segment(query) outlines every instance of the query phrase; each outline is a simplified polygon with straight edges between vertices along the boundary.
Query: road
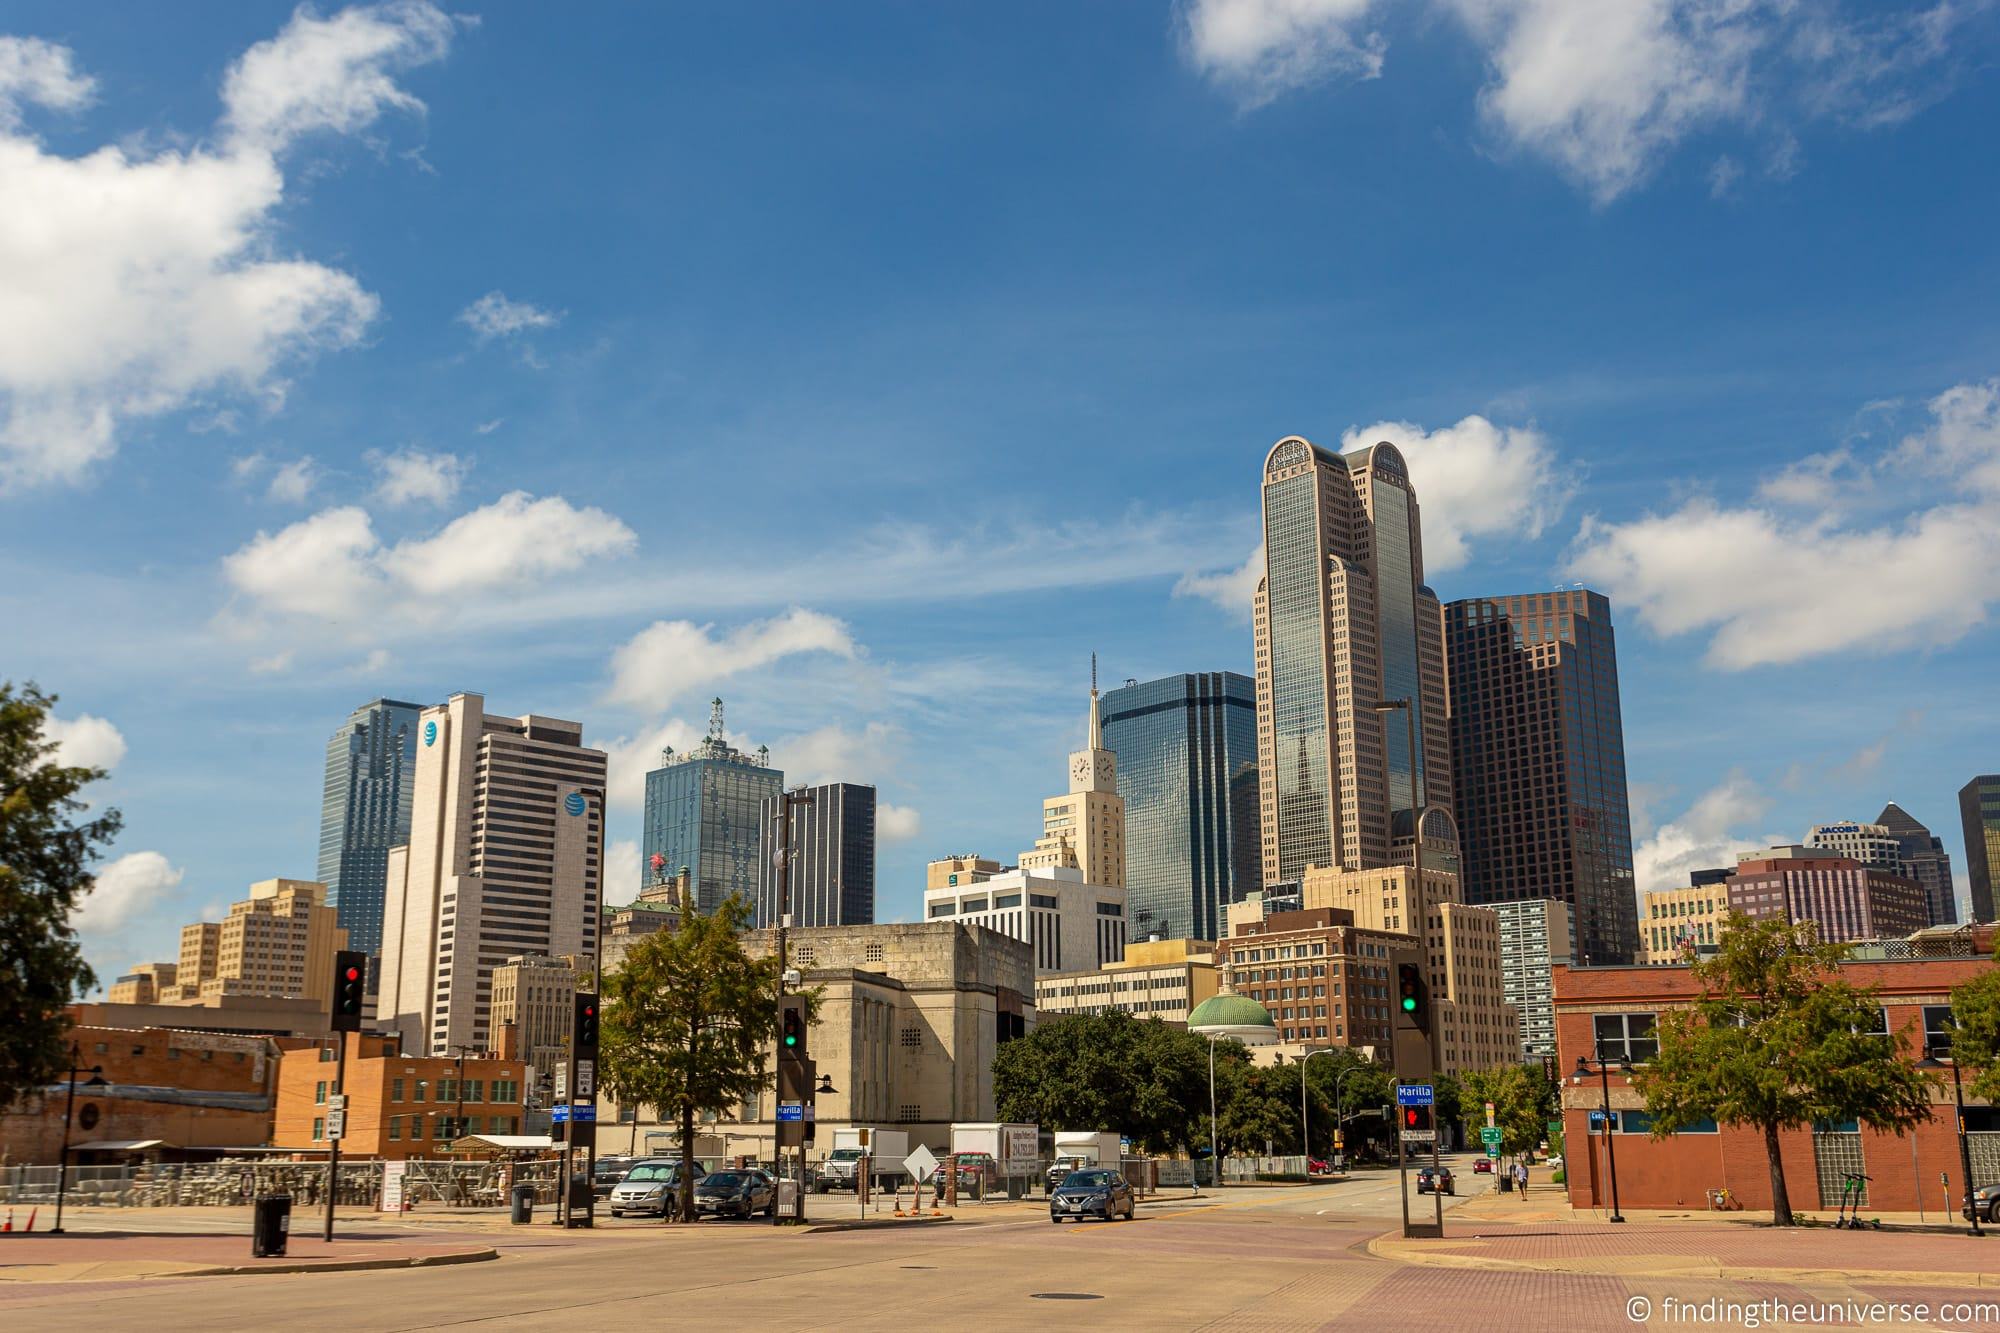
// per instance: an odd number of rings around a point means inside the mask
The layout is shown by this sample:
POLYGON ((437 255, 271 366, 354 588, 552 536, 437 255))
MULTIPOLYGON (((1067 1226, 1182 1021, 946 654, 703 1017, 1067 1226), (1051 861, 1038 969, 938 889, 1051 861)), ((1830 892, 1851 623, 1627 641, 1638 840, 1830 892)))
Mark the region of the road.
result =
MULTIPOLYGON (((1371 1171, 1343 1182, 1301 1187, 1245 1187, 1147 1205, 1133 1222, 1050 1225, 1044 1212, 1014 1204, 964 1208, 954 1224, 814 1234, 757 1224, 712 1222, 689 1227, 630 1221, 587 1232, 487 1227, 483 1236, 503 1252, 498 1262, 411 1270, 59 1284, 0 1283, 0 1326, 35 1330, 336 1328, 355 1331, 448 1328, 607 1330, 698 1327, 797 1330, 1135 1328, 1167 1330, 1474 1330, 1624 1328, 1627 1299, 1665 1290, 1598 1272, 1491 1271, 1406 1265, 1368 1253, 1368 1241, 1394 1227, 1399 1211, 1395 1174, 1371 1171)), ((1453 1161, 1463 1195, 1445 1200, 1448 1213, 1492 1186, 1461 1157, 1453 1161)), ((1671 1288, 1684 1296, 1741 1295, 1742 1286, 1690 1278, 1671 1288)), ((1412 1198, 1412 1215, 1426 1218, 1434 1205, 1427 1196, 1412 1198)), ((395 1221, 356 1230, 395 1230, 395 1221)))

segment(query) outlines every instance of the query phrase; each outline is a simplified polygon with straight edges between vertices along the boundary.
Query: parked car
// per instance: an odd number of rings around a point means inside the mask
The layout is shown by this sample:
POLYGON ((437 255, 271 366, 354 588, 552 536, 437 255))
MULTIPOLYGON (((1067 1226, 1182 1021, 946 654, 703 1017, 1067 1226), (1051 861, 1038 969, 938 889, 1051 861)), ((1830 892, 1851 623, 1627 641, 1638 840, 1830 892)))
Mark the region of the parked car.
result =
POLYGON ((1048 1190, 1052 1193, 1074 1172, 1092 1168, 1093 1164, 1078 1156, 1058 1156, 1052 1162, 1046 1173, 1046 1182, 1048 1190))
POLYGON ((776 1179, 761 1169, 747 1168, 740 1170, 718 1171, 705 1176, 695 1184, 693 1194, 696 1217, 707 1215, 748 1217, 756 1214, 775 1215, 777 1184, 776 1179))
POLYGON ((1327 1161, 1308 1158, 1308 1174, 1313 1175, 1329 1174, 1331 1169, 1327 1161))
MULTIPOLYGON (((609 1192, 609 1213, 618 1218, 628 1213, 666 1217, 674 1216, 678 1208, 680 1162, 675 1159, 643 1159, 633 1163, 609 1192)), ((704 1174, 699 1165, 694 1168, 698 1188, 704 1174)))
POLYGON ((1424 1166, 1418 1171, 1416 1189, 1419 1194, 1427 1192, 1455 1195, 1455 1185, 1453 1175, 1449 1168, 1441 1166, 1436 1167, 1424 1166))
POLYGON ((1094 1215, 1108 1221, 1121 1215, 1129 1221, 1136 1213, 1136 1200, 1131 1187, 1118 1172, 1095 1168, 1070 1172, 1050 1195, 1050 1220, 1058 1224, 1067 1218, 1077 1220, 1094 1215))
POLYGON ((1962 1206, 1961 1215, 1971 1221, 1975 1205, 1981 1217, 1989 1223, 2000 1224, 2000 1181, 1982 1186, 1975 1190, 1962 1206))
POLYGON ((600 1200, 607 1199, 629 1169, 640 1159, 630 1156, 614 1156, 597 1157, 595 1164, 592 1185, 594 1197, 600 1200))
POLYGON ((1494 1164, 1491 1158, 1483 1156, 1475 1160, 1473 1170, 1475 1174, 1492 1174, 1494 1170, 1494 1164))

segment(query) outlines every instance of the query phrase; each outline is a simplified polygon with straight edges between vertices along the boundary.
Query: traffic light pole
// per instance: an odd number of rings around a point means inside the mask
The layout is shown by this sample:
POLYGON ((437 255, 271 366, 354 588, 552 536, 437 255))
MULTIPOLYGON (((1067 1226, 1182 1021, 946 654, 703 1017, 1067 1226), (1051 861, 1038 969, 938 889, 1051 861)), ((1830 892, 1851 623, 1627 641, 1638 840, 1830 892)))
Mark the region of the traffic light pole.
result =
MULTIPOLYGON (((778 1021, 779 1030, 774 1048, 774 1093, 773 1148, 779 1179, 786 1178, 782 1141, 784 1122, 778 1119, 783 1103, 783 1069, 786 1058, 783 1026, 785 1010, 786 976, 789 967, 787 934, 791 919, 789 872, 791 858, 790 815, 794 805, 810 805, 812 794, 804 791, 781 792, 777 833, 778 847, 774 857, 777 882, 778 1021)), ((794 1217, 801 1222, 805 1219, 803 1165, 804 1150, 802 1145, 794 1152, 795 1180, 794 1217)), ((773 1226, 782 1224, 785 1216, 774 1199, 772 1210, 773 1226)), ((809 1089, 798 1088, 802 1118, 809 1089)))
MULTIPOLYGON (((341 1136, 330 1137, 330 1152, 328 1169, 323 1239, 330 1243, 334 1237, 335 1216, 341 1136)), ((348 1033, 340 1030, 334 1034, 338 1045, 335 1078, 333 1088, 335 1096, 344 1097, 344 1074, 348 1033)), ((345 1128, 345 1100, 339 1103, 343 1137, 345 1128)))
POLYGON ((1410 1216, 1407 1177, 1407 1156, 1403 1141, 1402 1112, 1400 1090, 1403 1085, 1399 1073, 1394 1082, 1395 1102, 1397 1119, 1394 1130, 1394 1150, 1397 1155, 1403 1232, 1406 1239, 1410 1233, 1410 1216))

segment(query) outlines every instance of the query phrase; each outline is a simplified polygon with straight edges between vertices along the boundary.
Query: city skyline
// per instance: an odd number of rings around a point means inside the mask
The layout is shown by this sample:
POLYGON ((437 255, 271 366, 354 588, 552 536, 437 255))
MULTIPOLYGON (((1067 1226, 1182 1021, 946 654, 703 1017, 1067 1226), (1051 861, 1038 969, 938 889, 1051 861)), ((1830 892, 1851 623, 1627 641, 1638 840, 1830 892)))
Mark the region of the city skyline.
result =
POLYGON ((111 978, 252 880, 313 876, 327 734, 362 701, 483 691, 496 708, 576 718, 611 760, 609 899, 637 890, 642 777, 663 745, 698 742, 703 700, 725 690, 794 780, 868 782, 880 791, 878 920, 914 917, 927 859, 962 846, 1009 856, 1058 756, 1083 739, 1073 693, 1093 649, 1111 680, 1252 667, 1245 573, 1260 527, 1247 476, 1272 441, 1294 432, 1341 450, 1392 440, 1424 505, 1427 579, 1445 601, 1587 584, 1617 615, 1637 884, 1651 888, 1890 799, 1938 834, 1966 895, 1958 787, 1997 766, 1990 688, 2000 358, 1983 255, 1997 186, 1956 166, 2000 102, 1964 55, 1992 37, 1991 13, 1955 17, 1949 43, 1843 82, 1841 108, 1801 95, 1829 80, 1789 58, 1719 76, 1743 98, 1690 120, 1579 103, 1538 131, 1483 94, 1527 78, 1489 34, 1391 19, 1346 49, 1315 28, 1225 51, 1153 11, 1069 15, 1070 68, 1015 16, 969 14, 927 29, 870 17, 618 15, 588 28, 535 12, 465 24, 423 4, 342 11, 376 54, 322 64, 332 13, 107 14, 29 3, 9 15, 28 82, 0 89, 16 193, 46 211, 49 251, 0 244, 0 290, 25 300, 65 282, 74 314, 0 350, 10 675, 55 690, 64 754, 114 769, 90 797, 127 817, 82 924, 90 960, 111 978), (108 218, 157 217, 151 185, 213 205, 202 237, 84 223, 67 212, 82 162, 101 172, 108 218), (1378 80, 1323 65, 1332 49, 1389 51, 1378 80), (317 101, 270 77, 283 66, 322 72, 317 101), (200 328, 217 338, 163 351, 151 330, 200 328), (226 294, 261 279, 275 304, 245 312, 226 294))

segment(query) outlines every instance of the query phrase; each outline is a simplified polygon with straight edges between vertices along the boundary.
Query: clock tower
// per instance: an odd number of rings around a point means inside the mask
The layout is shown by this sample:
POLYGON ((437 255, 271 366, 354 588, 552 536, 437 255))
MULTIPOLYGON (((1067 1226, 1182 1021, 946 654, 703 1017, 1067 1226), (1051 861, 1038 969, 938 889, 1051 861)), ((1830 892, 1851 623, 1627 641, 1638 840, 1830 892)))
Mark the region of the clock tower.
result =
POLYGON ((1068 794, 1047 798, 1044 803, 1044 831, 1032 850, 1023 853, 1019 861, 1023 868, 1067 867, 1082 870, 1086 883, 1125 888, 1124 827, 1124 801, 1117 791, 1115 753, 1103 746, 1095 658, 1093 654, 1086 747, 1069 755, 1068 794))

